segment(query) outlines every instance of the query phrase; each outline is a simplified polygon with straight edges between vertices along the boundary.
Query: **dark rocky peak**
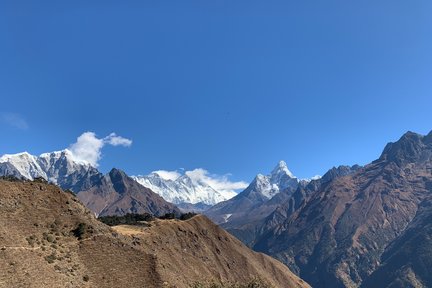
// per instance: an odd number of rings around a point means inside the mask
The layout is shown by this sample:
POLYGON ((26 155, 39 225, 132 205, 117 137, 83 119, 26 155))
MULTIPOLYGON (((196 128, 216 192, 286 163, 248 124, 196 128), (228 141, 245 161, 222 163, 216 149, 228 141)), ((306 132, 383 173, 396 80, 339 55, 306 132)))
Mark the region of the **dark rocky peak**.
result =
POLYGON ((351 166, 345 165, 339 165, 341 166, 331 168, 328 172, 325 173, 322 178, 317 181, 321 181, 321 183, 325 183, 333 180, 336 178, 346 176, 351 174, 355 172, 361 168, 361 166, 356 164, 356 165, 351 166))
POLYGON ((429 158, 432 154, 432 132, 425 136, 409 131, 402 136, 397 142, 391 142, 387 144, 384 150, 379 159, 382 160, 394 162, 399 165, 407 163, 421 162, 429 158))
POLYGON ((109 176, 110 178, 114 188, 117 192, 122 194, 126 192, 127 188, 127 183, 129 178, 126 174, 126 173, 118 169, 114 168, 109 172, 109 176))
POLYGON ((423 140, 426 145, 431 145, 432 143, 432 131, 430 131, 428 135, 425 136, 423 140))

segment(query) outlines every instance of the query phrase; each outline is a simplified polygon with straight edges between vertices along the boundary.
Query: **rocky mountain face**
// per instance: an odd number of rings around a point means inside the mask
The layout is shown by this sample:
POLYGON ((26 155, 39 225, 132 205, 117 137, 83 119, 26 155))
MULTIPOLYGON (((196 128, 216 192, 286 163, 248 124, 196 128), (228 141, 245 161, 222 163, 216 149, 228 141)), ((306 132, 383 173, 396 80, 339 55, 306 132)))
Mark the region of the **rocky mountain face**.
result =
POLYGON ((231 199, 219 203, 204 213, 211 218, 215 223, 220 224, 237 219, 243 218, 244 214, 268 201, 280 192, 285 190, 287 194, 291 194, 299 186, 299 180, 289 171, 285 162, 280 161, 270 174, 266 176, 259 173, 247 188, 236 196, 231 199))
POLYGON ((180 210, 172 204, 167 202, 158 195, 149 189, 142 186, 129 177, 122 171, 114 169, 105 176, 94 167, 87 163, 76 161, 70 151, 66 149, 62 151, 41 154, 40 156, 33 156, 26 152, 12 155, 3 155, 0 159, 0 176, 10 175, 19 178, 30 180, 40 177, 59 186, 63 189, 73 191, 87 206, 91 210, 97 215, 122 215, 126 213, 149 213, 159 216, 168 213, 180 213, 180 210))
POLYGON ((188 175, 185 174, 180 176, 175 180, 165 179, 156 172, 151 173, 151 174, 143 176, 132 176, 132 178, 145 187, 146 187, 157 193, 169 202, 187 207, 187 204, 195 204, 190 206, 199 210, 199 208, 212 206, 222 201, 224 201, 235 196, 235 193, 224 193, 215 189, 209 185, 205 183, 191 179, 188 175))
MULTIPOLYGON (((12 182, 0 179, 0 287, 98 287, 147 287, 151 288, 168 287, 186 288, 198 282, 213 280, 217 282, 232 282, 245 283, 256 276, 276 287, 287 288, 311 287, 292 273, 281 263, 265 255, 252 251, 229 234, 202 216, 195 217, 186 221, 172 220, 157 220, 145 226, 119 226, 111 228, 98 221, 91 212, 82 205, 74 194, 64 192, 57 186, 39 182, 12 182)), ((120 190, 127 193, 115 179, 120 176, 118 171, 114 171, 110 182, 120 190)))
POLYGON ((46 180, 58 185, 64 189, 68 189, 75 192, 87 189, 91 187, 92 183, 100 177, 100 173, 97 169, 86 163, 76 161, 69 150, 65 149, 66 150, 49 153, 44 153, 37 157, 26 152, 10 155, 7 154, 0 157, 0 176, 10 175, 29 180, 39 177, 45 178, 46 180))
POLYGON ((315 193, 318 189, 322 185, 338 177, 344 176, 353 173, 361 167, 357 165, 352 166, 344 166, 334 167, 327 172, 324 176, 310 181, 303 180, 299 181, 297 187, 294 191, 290 189, 283 190, 270 199, 255 206, 253 210, 245 211, 237 219, 235 218, 219 224, 225 229, 234 235, 243 242, 250 247, 255 246, 258 239, 270 232, 305 203, 313 193, 315 193))
POLYGON ((381 258, 382 264, 362 283, 361 287, 432 287, 432 275, 431 271, 432 263, 432 197, 429 195, 427 200, 422 202, 416 215, 402 235, 387 247, 381 258))
POLYGON ((276 209, 282 199, 289 198, 292 194, 299 186, 301 181, 297 178, 289 171, 285 162, 281 160, 268 176, 258 174, 249 186, 242 192, 233 198, 217 204, 204 212, 211 220, 220 225, 248 245, 252 243, 256 237, 257 228, 264 219, 276 209))
POLYGON ((325 175, 319 182, 311 181, 309 185, 294 192, 291 199, 305 195, 305 199, 297 208, 287 204, 281 206, 267 219, 272 225, 255 241, 254 248, 276 257, 286 264, 314 287, 357 287, 361 285, 365 287, 429 287, 431 271, 428 258, 432 243, 429 233, 430 197, 432 193, 432 132, 425 137, 408 131, 399 141, 387 145, 379 159, 345 176, 341 175, 335 178, 331 174, 329 182, 325 175))
POLYGON ((116 169, 112 169, 108 174, 100 178, 92 187, 87 190, 81 191, 77 194, 78 198, 91 210, 98 216, 117 215, 123 215, 129 213, 134 213, 138 214, 149 213, 157 216, 161 216, 167 213, 172 213, 179 214, 180 210, 174 205, 166 201, 160 196, 149 189, 144 187, 128 176, 123 171, 116 169))

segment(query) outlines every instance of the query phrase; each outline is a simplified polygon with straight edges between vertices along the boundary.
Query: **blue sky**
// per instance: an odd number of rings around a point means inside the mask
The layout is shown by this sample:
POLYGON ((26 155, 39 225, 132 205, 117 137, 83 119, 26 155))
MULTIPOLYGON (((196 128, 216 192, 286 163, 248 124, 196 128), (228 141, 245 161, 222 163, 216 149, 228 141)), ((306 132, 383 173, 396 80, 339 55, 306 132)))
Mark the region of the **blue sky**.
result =
POLYGON ((161 169, 169 170, 202 168, 219 175, 231 173, 231 179, 250 181, 258 172, 267 173, 280 159, 284 159, 293 173, 301 178, 323 173, 334 165, 347 164, 365 164, 377 158, 387 142, 397 140, 407 129, 425 134, 432 130, 432 1, 333 1, 238 1, 0 1, 0 136, 0 154, 27 151, 35 154, 69 147, 83 132, 92 131, 102 139, 113 132, 134 142, 130 147, 104 145, 100 162, 102 172, 116 166, 132 174, 142 174, 161 169))

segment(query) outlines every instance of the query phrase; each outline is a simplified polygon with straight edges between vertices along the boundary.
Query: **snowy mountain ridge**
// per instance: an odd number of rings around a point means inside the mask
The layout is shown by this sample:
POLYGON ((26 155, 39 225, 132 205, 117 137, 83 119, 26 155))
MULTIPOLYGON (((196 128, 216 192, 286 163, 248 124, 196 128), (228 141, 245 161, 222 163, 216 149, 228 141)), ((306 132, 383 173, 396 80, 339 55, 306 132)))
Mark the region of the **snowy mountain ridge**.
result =
POLYGON ((209 185, 203 182, 192 178, 185 174, 181 175, 175 180, 164 178, 156 172, 152 172, 151 174, 147 175, 131 176, 135 181, 157 193, 169 202, 176 204, 189 203, 194 204, 201 203, 209 205, 213 205, 231 198, 238 194, 228 191, 218 191, 209 185))
POLYGON ((79 188, 84 187, 87 179, 100 174, 99 171, 88 163, 81 161, 77 161, 73 156, 72 152, 67 149, 48 153, 44 153, 39 156, 35 156, 25 152, 14 154, 6 154, 0 157, 0 175, 9 175, 30 180, 41 177, 48 181, 58 185, 65 189, 70 189, 78 192, 79 188))
MULTIPOLYGON (((36 156, 26 152, 14 154, 6 154, 0 157, 0 175, 9 175, 30 180, 40 177, 60 186, 64 189, 69 189, 77 193, 91 186, 103 176, 98 170, 89 163, 76 158, 69 149, 47 153, 36 156)), ((131 176, 135 181, 158 194, 168 201, 175 204, 195 204, 211 206, 230 199, 238 195, 237 191, 248 186, 246 182, 231 182, 222 175, 217 181, 203 168, 181 173, 172 171, 155 171, 147 175, 131 176), (230 185, 227 189, 226 182, 230 185)), ((300 181, 289 170, 285 162, 281 160, 269 175, 258 174, 246 190, 254 193, 258 193, 269 199, 286 188, 295 188, 300 181)))
POLYGON ((289 188, 296 189, 300 180, 292 174, 292 172, 288 169, 287 165, 284 161, 280 161, 272 171, 269 175, 258 174, 250 185, 247 189, 251 190, 264 196, 269 199, 270 199, 277 194, 283 190, 289 188))

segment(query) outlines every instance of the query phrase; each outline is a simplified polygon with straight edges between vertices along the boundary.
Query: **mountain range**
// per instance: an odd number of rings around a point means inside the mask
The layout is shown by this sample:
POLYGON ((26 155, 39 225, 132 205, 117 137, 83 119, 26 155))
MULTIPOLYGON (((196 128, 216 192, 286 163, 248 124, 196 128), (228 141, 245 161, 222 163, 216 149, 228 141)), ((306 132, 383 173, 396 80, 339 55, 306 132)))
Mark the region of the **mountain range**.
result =
MULTIPOLYGON (((106 189, 109 185, 105 182, 110 181, 111 172, 106 175, 102 174, 94 167, 88 163, 82 161, 78 161, 68 149, 65 150, 42 154, 38 157, 25 152, 16 154, 7 154, 0 157, 0 175, 8 175, 30 180, 41 177, 52 183, 56 184, 63 188, 77 193, 86 198, 86 203, 89 203, 89 192, 81 193, 90 189, 94 191, 96 185, 101 189, 106 189)), ((186 211, 203 211, 215 204, 233 197, 237 194, 231 191, 218 191, 203 181, 192 178, 185 174, 173 180, 161 177, 158 173, 155 172, 148 175, 142 176, 131 176, 132 179, 148 189, 139 188, 143 191, 152 191, 161 196, 165 200, 176 205, 186 211)), ((101 213, 94 203, 90 208, 99 215, 101 213)), ((113 199, 111 194, 107 199, 113 199)))
POLYGON ((100 172, 94 167, 87 163, 81 161, 77 161, 69 150, 65 150, 42 154, 37 157, 26 152, 15 154, 7 154, 0 157, 0 175, 9 175, 30 180, 38 177, 42 177, 48 181, 58 185, 63 188, 76 192, 88 189, 92 186, 92 182, 100 176, 100 172))
POLYGON ((7 154, 0 157, 0 175, 7 176, 13 176, 21 179, 32 180, 40 177, 67 190, 74 192, 92 212, 99 216, 110 215, 123 215, 129 213, 148 213, 158 216, 170 213, 180 214, 180 210, 174 205, 166 201, 161 197, 149 189, 144 187, 136 182, 122 171, 118 169, 112 169, 106 176, 99 172, 96 168, 85 162, 77 161, 70 150, 66 150, 49 153, 44 153, 37 157, 26 152, 11 155, 7 154))
MULTIPOLYGON (((111 181, 112 172, 104 175, 88 163, 76 159, 71 151, 65 150, 42 154, 37 157, 26 152, 15 154, 7 154, 0 157, 0 175, 9 175, 29 180, 41 177, 52 183, 59 185, 61 188, 73 191, 98 215, 104 215, 102 209, 111 213, 120 213, 127 210, 125 205, 119 209, 110 209, 106 206, 109 201, 117 201, 121 192, 117 190, 118 194, 115 198, 108 187, 115 187, 111 184, 106 184, 111 181), (104 193, 95 193, 96 189, 104 190, 104 193), (90 199, 90 194, 95 199, 90 199)), ((231 199, 237 195, 234 191, 218 191, 205 182, 198 179, 189 177, 186 172, 175 179, 166 179, 156 172, 147 175, 131 176, 132 179, 147 189, 139 188, 143 191, 151 191, 161 196, 166 201, 174 204, 184 211, 190 211, 203 212, 218 203, 231 199)), ((257 197, 257 204, 271 198, 283 190, 288 189, 293 192, 300 182, 306 183, 305 179, 300 181, 289 171, 285 162, 281 161, 268 176, 259 174, 241 196, 248 194, 248 198, 257 197)), ((133 201, 124 201, 132 207, 127 211, 136 211, 132 206, 137 204, 133 201)), ((129 177, 123 171, 122 173, 125 177, 129 177)))
POLYGON ((157 193, 166 200, 180 206, 186 206, 186 204, 193 204, 193 206, 197 208, 201 205, 202 208, 207 208, 220 202, 234 197, 237 193, 224 191, 218 191, 206 183, 205 182, 190 178, 187 174, 183 174, 176 179, 166 179, 161 176, 156 171, 148 175, 132 176, 135 181, 157 193))
MULTIPOLYGON (((244 214, 241 218, 221 224, 255 250, 271 255, 286 264, 301 277, 315 287, 432 287, 431 276, 432 235, 430 223, 432 212, 432 132, 425 136, 408 131, 396 142, 387 144, 379 158, 363 167, 358 166, 333 168, 320 179, 311 181, 305 185, 300 184, 294 192, 289 191, 290 197, 281 197, 286 193, 280 192, 269 201, 279 198, 271 213, 261 213, 266 203, 253 208, 252 212, 244 214), (256 214, 255 218, 251 218, 249 214, 256 214), (250 223, 245 218, 254 219, 250 223)), ((224 201, 211 209, 223 206, 224 201)), ((231 208, 242 212, 246 210, 231 208)), ((236 198, 243 197, 241 192, 236 198)))
POLYGON ((27 179, 42 177, 66 189, 71 189, 97 215, 123 215, 127 213, 148 213, 159 215, 166 213, 181 213, 177 207, 163 199, 162 195, 179 205, 188 205, 191 210, 196 205, 203 205, 204 214, 253 249, 274 257, 282 262, 303 279, 315 287, 432 287, 431 269, 432 249, 432 228, 430 224, 432 212, 432 132, 425 136, 408 131, 398 141, 387 144, 379 158, 364 166, 355 165, 334 167, 322 176, 307 180, 300 180, 289 171, 285 162, 281 161, 268 175, 258 174, 246 189, 232 198, 223 200, 215 189, 182 176, 169 182, 156 173, 145 176, 130 177, 120 170, 114 169, 105 175, 85 163, 74 162, 69 152, 65 151, 43 154, 38 157, 25 153, 13 155, 5 155, 0 158, 0 175, 10 175, 27 179))
POLYGON ((283 216, 286 216, 297 208, 307 196, 312 193, 316 187, 337 177, 342 175, 346 175, 360 168, 360 165, 335 167, 331 169, 322 177, 315 177, 311 180, 300 180, 291 173, 284 161, 280 161, 270 174, 266 175, 258 174, 248 187, 242 192, 235 197, 226 201, 217 204, 204 212, 210 219, 234 235, 248 245, 252 247, 257 237, 269 228, 268 218, 283 207, 283 216))

